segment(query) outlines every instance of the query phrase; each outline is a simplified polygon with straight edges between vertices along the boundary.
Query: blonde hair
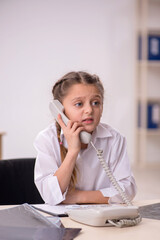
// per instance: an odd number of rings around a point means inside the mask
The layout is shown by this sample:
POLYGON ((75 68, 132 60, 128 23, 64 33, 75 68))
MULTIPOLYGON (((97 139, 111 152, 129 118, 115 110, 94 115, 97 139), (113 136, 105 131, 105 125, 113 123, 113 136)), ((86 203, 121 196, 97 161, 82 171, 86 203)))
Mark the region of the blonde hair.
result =
MULTIPOLYGON (((92 75, 86 72, 78 71, 80 72, 70 72, 65 75, 54 84, 52 91, 53 97, 58 100, 62 103, 70 88, 71 87, 76 84, 85 84, 94 85, 98 90, 102 97, 102 101, 104 97, 104 89, 102 84, 98 76, 96 75, 92 75)), ((57 134, 58 140, 60 145, 60 149, 61 161, 63 162, 67 153, 67 149, 62 145, 60 137, 61 129, 60 125, 56 122, 57 134)), ((75 188, 75 185, 77 181, 77 167, 75 166, 74 170, 73 170, 70 183, 70 187, 71 189, 75 188)))

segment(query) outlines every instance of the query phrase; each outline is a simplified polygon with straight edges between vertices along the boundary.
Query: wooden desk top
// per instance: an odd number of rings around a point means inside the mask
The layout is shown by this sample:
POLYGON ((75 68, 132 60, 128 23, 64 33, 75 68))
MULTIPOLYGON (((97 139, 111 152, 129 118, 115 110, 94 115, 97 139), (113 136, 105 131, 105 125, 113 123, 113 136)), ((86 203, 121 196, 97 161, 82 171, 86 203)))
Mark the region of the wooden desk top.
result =
MULTIPOLYGON (((140 224, 136 226, 123 228, 109 227, 94 227, 81 224, 72 220, 67 217, 64 217, 60 219, 65 227, 74 228, 82 228, 81 232, 79 234, 75 239, 80 240, 107 240, 105 239, 112 240, 150 240, 154 237, 154 240, 160 240, 160 220, 155 220, 151 219, 143 218, 141 223, 140 224)), ((139 201, 133 202, 134 205, 141 206, 152 204, 160 202, 160 198, 156 200, 139 201)), ((8 207, 14 207, 12 206, 0 206, 0 210, 8 207)))

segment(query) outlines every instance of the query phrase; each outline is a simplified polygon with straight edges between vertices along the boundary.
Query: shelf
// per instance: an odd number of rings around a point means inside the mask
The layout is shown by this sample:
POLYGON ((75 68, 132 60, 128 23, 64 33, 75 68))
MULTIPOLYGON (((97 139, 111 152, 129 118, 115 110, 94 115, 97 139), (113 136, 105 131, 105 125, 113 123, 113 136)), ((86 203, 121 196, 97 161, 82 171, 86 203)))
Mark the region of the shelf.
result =
POLYGON ((160 96, 159 98, 157 97, 148 97, 147 99, 147 103, 158 103, 159 105, 160 101, 160 96))
POLYGON ((149 28, 147 31, 147 35, 159 35, 160 37, 160 28, 154 28, 156 29, 152 28, 149 28))
POLYGON ((149 67, 160 68, 160 60, 152 61, 154 60, 137 60, 137 65, 140 67, 149 67))
POLYGON ((147 135, 150 136, 159 136, 160 138, 160 129, 151 130, 147 129, 146 132, 147 130, 147 135))
POLYGON ((141 129, 143 128, 139 129, 138 128, 137 132, 139 135, 154 136, 159 136, 160 138, 160 129, 141 129))
POLYGON ((145 164, 149 161, 151 155, 153 162, 156 158, 160 163, 160 51, 159 47, 160 43, 160 0, 137 0, 137 32, 136 30, 137 38, 137 52, 136 71, 137 69, 136 90, 137 120, 136 133, 137 149, 136 147, 137 158, 137 162, 145 164))
POLYGON ((137 102, 143 104, 147 105, 145 104, 150 103, 156 103, 160 104, 160 97, 144 97, 142 98, 141 96, 137 96, 137 102))
POLYGON ((160 37, 160 27, 158 28, 147 28, 149 29, 145 28, 145 29, 138 28, 137 33, 137 35, 145 36, 148 35, 159 35, 160 37))

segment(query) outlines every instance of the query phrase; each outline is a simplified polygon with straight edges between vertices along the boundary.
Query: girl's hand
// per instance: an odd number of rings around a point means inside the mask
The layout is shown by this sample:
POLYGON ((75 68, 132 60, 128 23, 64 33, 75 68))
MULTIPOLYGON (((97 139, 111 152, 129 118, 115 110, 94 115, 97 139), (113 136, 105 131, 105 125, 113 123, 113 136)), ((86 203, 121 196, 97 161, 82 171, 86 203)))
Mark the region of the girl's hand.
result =
POLYGON ((62 129, 68 145, 68 151, 77 152, 79 152, 81 148, 81 144, 79 135, 82 130, 84 130, 84 127, 78 122, 73 122, 70 120, 68 121, 67 126, 65 124, 62 119, 61 115, 59 113, 58 118, 58 122, 62 129))
POLYGON ((63 202, 63 203, 68 204, 94 204, 96 203, 101 204, 108 204, 109 199, 108 197, 104 197, 100 191, 99 190, 91 191, 87 191, 79 190, 75 189, 75 190, 68 191, 66 198, 63 202))
POLYGON ((74 189, 76 190, 69 191, 66 196, 66 199, 62 202, 65 204, 74 204, 83 202, 81 198, 83 197, 82 191, 78 190, 74 189))

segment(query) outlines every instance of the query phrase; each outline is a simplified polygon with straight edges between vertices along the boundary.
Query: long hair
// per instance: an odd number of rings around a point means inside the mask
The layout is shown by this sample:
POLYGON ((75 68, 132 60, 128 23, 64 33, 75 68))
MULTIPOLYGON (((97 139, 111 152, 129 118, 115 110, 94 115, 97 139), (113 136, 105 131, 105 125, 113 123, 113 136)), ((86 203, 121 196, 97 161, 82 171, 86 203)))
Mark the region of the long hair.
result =
MULTIPOLYGON (((96 75, 92 75, 86 72, 78 71, 80 72, 70 72, 65 75, 55 83, 52 90, 53 98, 58 100, 62 103, 69 90, 73 85, 78 84, 85 84, 94 85, 98 90, 102 97, 102 101, 104 97, 104 89, 102 84, 98 76, 96 75)), ((61 129, 60 125, 56 122, 57 133, 57 137, 60 145, 60 149, 61 161, 63 162, 67 153, 67 149, 65 148, 61 142, 60 135, 61 129)), ((73 170, 70 183, 70 187, 71 189, 75 188, 75 185, 77 181, 77 167, 75 166, 74 170, 73 170)))

